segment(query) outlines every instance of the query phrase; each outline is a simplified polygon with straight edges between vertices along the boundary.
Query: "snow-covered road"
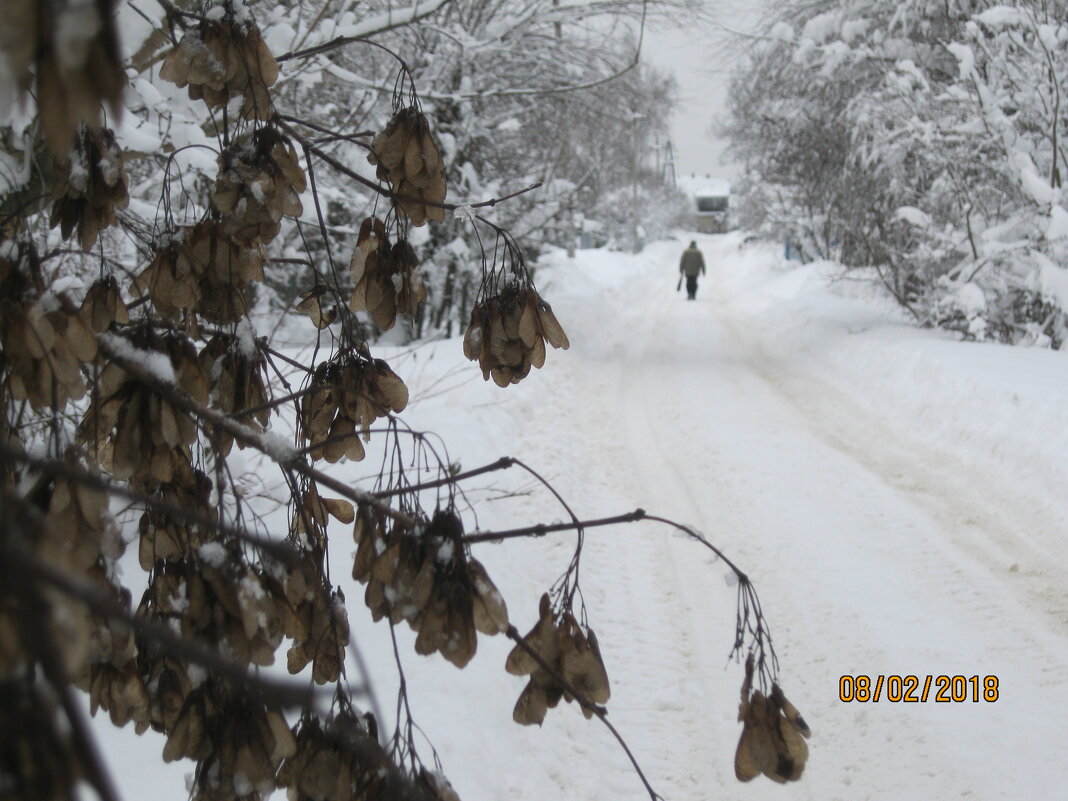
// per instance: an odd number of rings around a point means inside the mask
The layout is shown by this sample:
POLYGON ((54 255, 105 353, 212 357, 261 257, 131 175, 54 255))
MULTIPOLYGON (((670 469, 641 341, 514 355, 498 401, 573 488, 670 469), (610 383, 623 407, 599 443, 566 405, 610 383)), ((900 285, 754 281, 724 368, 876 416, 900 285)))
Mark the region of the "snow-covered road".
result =
MULTIPOLYGON (((710 567, 696 547, 655 531, 592 535, 586 582, 610 584, 600 616, 635 630, 665 657, 636 697, 666 706, 647 728, 654 761, 663 759, 662 791, 669 798, 717 797, 882 798, 1055 798, 1060 790, 1054 766, 1062 723, 1056 710, 1068 709, 1068 618, 1063 499, 1036 505, 1010 477, 988 476, 969 448, 924 441, 914 425, 901 425, 866 402, 880 385, 849 386, 849 374, 827 381, 818 355, 800 362, 776 353, 758 318, 738 309, 736 274, 772 257, 767 250, 739 252, 736 236, 702 239, 711 271, 693 304, 674 291, 675 251, 656 245, 644 257, 612 260, 612 254, 588 254, 570 269, 559 267, 549 293, 572 338, 572 352, 548 364, 530 401, 528 447, 563 462, 554 477, 589 515, 640 506, 697 526, 750 574, 762 596, 782 660, 784 684, 814 728, 811 762, 802 782, 788 789, 737 785, 730 772, 737 725, 732 721, 740 671, 722 669, 731 631, 733 595, 723 585, 724 567, 710 567), (999 699, 992 703, 844 703, 839 700, 840 675, 997 676, 999 699)), ((645 670, 624 665, 636 648, 608 630, 601 637, 626 681, 645 670)), ((899 365, 886 364, 889 381, 899 365)))
MULTIPOLYGON (((610 717, 666 801, 784 799, 920 801, 965 798, 981 801, 1064 798, 1059 765, 1068 680, 1068 359, 1064 353, 962 343, 903 324, 891 310, 846 281, 829 288, 821 265, 784 268, 774 248, 739 248, 739 235, 698 238, 711 269, 692 304, 674 290, 680 242, 655 243, 638 256, 582 250, 574 260, 552 253, 536 278, 571 338, 569 352, 550 351, 545 368, 505 391, 484 382, 453 339, 402 356, 379 349, 413 390, 408 423, 444 435, 451 457, 466 469, 514 454, 547 477, 582 519, 616 515, 638 507, 696 527, 748 573, 761 597, 781 664, 782 685, 813 727, 810 761, 800 782, 782 788, 762 778, 742 786, 732 775, 741 667, 727 659, 734 633, 735 597, 725 565, 691 542, 654 523, 590 529, 582 559, 582 594, 612 682, 610 717), (838 698, 842 675, 955 676, 997 677, 996 701, 906 703, 844 703, 838 698)), ((464 671, 413 653, 411 633, 402 625, 397 632, 413 713, 464 801, 639 800, 649 797, 610 733, 570 704, 549 712, 543 728, 515 726, 510 711, 524 683, 502 669, 510 644, 502 637, 480 638, 478 655, 464 671)), ((523 632, 536 620, 537 599, 568 566, 575 538, 568 534, 474 549, 505 596, 513 623, 523 632)), ((516 469, 475 480, 468 489, 484 531, 567 517, 552 496, 516 469)), ((354 635, 387 718, 394 707, 395 682, 388 628, 368 620, 361 588, 346 578, 353 548, 346 528, 331 532, 334 574, 345 589, 354 635)), ((125 798, 135 799, 150 785, 164 801, 181 801, 187 763, 159 766, 160 737, 106 736, 125 798)), ((368 463, 333 465, 332 474, 358 485, 374 468, 368 463)))

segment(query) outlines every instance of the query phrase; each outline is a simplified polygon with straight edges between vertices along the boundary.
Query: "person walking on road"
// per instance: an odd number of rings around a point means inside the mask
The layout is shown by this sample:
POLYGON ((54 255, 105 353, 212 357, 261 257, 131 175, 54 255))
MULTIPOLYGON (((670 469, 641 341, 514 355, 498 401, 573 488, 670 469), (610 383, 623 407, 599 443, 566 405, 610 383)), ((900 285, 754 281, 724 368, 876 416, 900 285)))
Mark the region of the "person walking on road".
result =
POLYGON ((688 249, 684 251, 681 257, 679 270, 681 275, 686 277, 686 286, 689 300, 695 299, 698 282, 698 275, 704 275, 706 271, 705 264, 701 251, 697 248, 696 241, 692 241, 688 249))

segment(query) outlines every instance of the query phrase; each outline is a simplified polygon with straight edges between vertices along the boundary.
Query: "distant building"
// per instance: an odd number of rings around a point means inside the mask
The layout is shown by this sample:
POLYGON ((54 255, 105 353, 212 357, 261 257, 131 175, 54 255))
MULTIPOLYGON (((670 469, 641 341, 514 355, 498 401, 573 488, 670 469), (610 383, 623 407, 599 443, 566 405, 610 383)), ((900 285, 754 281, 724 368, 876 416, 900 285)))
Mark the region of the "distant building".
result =
POLYGON ((730 227, 730 183, 722 179, 690 175, 679 177, 679 187, 693 199, 694 220, 693 229, 703 233, 725 233, 730 227))

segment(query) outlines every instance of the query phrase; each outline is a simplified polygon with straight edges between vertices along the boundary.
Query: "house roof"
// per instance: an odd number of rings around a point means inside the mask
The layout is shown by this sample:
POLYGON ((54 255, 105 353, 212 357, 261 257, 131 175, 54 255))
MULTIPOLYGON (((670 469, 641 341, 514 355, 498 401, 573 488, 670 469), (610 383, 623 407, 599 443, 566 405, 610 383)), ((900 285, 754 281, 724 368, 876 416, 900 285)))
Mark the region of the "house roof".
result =
POLYGON ((725 179, 717 178, 706 175, 692 175, 680 175, 677 180, 680 189, 694 196, 730 196, 730 182, 725 179))

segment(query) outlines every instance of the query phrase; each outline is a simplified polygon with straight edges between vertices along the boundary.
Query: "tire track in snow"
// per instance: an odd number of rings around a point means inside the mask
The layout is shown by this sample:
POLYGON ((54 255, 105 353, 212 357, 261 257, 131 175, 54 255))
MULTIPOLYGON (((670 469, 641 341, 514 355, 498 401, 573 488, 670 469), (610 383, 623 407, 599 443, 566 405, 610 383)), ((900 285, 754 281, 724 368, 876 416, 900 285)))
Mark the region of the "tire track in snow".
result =
MULTIPOLYGON (((910 491, 859 458, 867 451, 886 455, 873 431, 858 431, 815 385, 789 385, 786 366, 765 362, 744 323, 727 324, 733 313, 711 276, 693 304, 656 285, 675 271, 667 260, 620 287, 617 281, 555 302, 574 348, 536 380, 546 401, 535 422, 536 440, 554 427, 552 453, 564 460, 559 483, 571 499, 586 491, 606 506, 576 512, 606 515, 638 506, 695 524, 751 574, 771 621, 788 691, 814 726, 813 756, 802 783, 772 790, 766 782, 737 785, 730 768, 739 726, 734 720, 740 674, 722 671, 733 628, 733 594, 721 585, 722 566, 708 568, 688 544, 632 531, 589 533, 585 563, 593 624, 613 665, 640 664, 635 687, 614 686, 609 709, 660 791, 671 800, 718 795, 753 800, 774 793, 788 799, 927 798, 970 795, 987 800, 1050 796, 1060 780, 1043 751, 1059 737, 1060 723, 1047 711, 1068 704, 1064 655, 1003 585, 989 581, 985 567, 943 531, 943 522, 910 491), (997 673, 1004 681, 1006 702, 988 705, 848 705, 837 700, 839 674, 878 673, 997 673), (591 589, 606 581, 618 585, 604 592, 591 589), (993 769, 1004 760, 1017 770, 993 769)), ((706 252, 723 256, 722 240, 702 239, 706 252)), ((641 796, 624 783, 617 789, 628 798, 641 796)))
POLYGON ((907 439, 886 427, 881 420, 844 393, 812 377, 787 372, 781 363, 765 354, 754 361, 767 382, 801 412, 811 430, 824 441, 858 463, 935 519, 955 548, 986 568, 988 578, 1004 585, 1006 589, 1045 619, 1044 626, 1057 637, 1068 633, 1068 577, 1062 567, 1068 562, 1068 553, 1048 547, 1053 532, 1063 531, 1067 521, 1053 506, 1037 506, 953 454, 930 451, 926 444, 907 439), (1046 534, 1046 544, 1028 534, 1046 534))
MULTIPOLYGON (((736 700, 710 708, 702 686, 707 675, 722 672, 732 628, 718 640, 713 664, 700 649, 708 617, 693 621, 695 611, 679 587, 676 547, 682 545, 688 558, 701 556, 692 544, 674 542, 667 530, 649 523, 588 532, 583 561, 583 582, 592 625, 597 632, 613 684, 609 714, 633 748, 655 789, 670 801, 706 797, 717 792, 728 781, 721 768, 731 764, 737 731, 732 721, 736 700), (724 736, 711 730, 706 719, 712 711, 724 713, 732 729, 724 736), (621 670, 630 685, 615 680, 613 669, 621 670)), ((610 514, 642 506, 651 512, 684 518, 693 512, 680 510, 664 480, 649 482, 641 465, 650 458, 645 444, 636 444, 630 432, 643 422, 640 405, 632 408, 629 398, 642 390, 633 369, 644 338, 639 334, 645 324, 641 305, 609 289, 606 309, 618 317, 606 331, 606 322, 562 301, 555 304, 573 342, 571 352, 538 378, 542 390, 530 413, 558 427, 554 439, 572 442, 553 479, 565 492, 580 516, 610 514), (583 494, 607 506, 580 510, 583 494)), ((618 788, 628 798, 641 798, 641 787, 631 778, 618 788)), ((701 581, 718 583, 719 567, 708 571, 701 561, 701 581)), ((731 591, 721 585, 723 599, 734 600, 731 591)), ((545 451, 536 435, 529 447, 545 451)))
MULTIPOLYGON (((1007 593, 1038 614, 1047 632, 1059 638, 1068 632, 1068 541, 1054 533, 1064 531, 1068 521, 1055 503, 1037 504, 994 475, 986 474, 950 450, 906 436, 843 391, 809 373, 801 373, 769 350, 757 337, 745 334, 747 325, 723 299, 716 310, 729 337, 763 381, 797 411, 809 432, 853 461, 936 521, 940 531, 952 545, 944 555, 964 555, 983 568, 983 578, 1001 583, 1007 593)), ((732 259, 715 260, 719 265, 735 266, 732 259)))
MULTIPOLYGON (((656 493, 673 516, 712 522, 711 536, 744 566, 752 568, 776 634, 787 672, 817 677, 799 685, 823 702, 815 707, 825 733, 813 746, 823 753, 809 770, 809 783, 787 789, 790 798, 809 796, 815 784, 832 797, 855 798, 851 783, 866 773, 861 766, 881 759, 920 764, 936 753, 941 769, 907 776, 879 775, 873 784, 874 798, 889 792, 922 795, 933 776, 992 798, 1010 797, 1004 786, 976 780, 984 763, 977 749, 961 760, 940 715, 974 720, 979 713, 883 707, 878 717, 894 721, 905 738, 893 736, 867 709, 847 707, 828 697, 840 673, 852 671, 1004 671, 1022 697, 1020 707, 982 710, 987 720, 1005 723, 1040 712, 1044 704, 1026 686, 1063 687, 1066 669, 1056 644, 1038 630, 1014 597, 993 586, 968 549, 947 535, 946 522, 917 492, 894 477, 917 475, 907 460, 889 473, 879 469, 879 459, 893 464, 893 435, 880 427, 862 428, 816 384, 800 387, 783 365, 764 359, 722 298, 691 304, 644 285, 626 297, 640 311, 621 326, 618 317, 604 320, 600 334, 646 343, 629 348, 620 392, 628 442, 638 457, 627 483, 656 493), (1020 669, 1012 657, 1023 647, 1046 663, 1038 670, 1020 669), (792 563, 810 572, 799 584, 792 563), (837 573, 850 564, 862 569, 855 575, 837 573), (884 618, 883 626, 871 627, 872 614, 884 618), (842 724, 841 731, 827 731, 828 723, 842 724)), ((962 511, 950 488, 931 481, 930 494, 947 510, 962 511)), ((688 760, 701 760, 701 749, 688 749, 688 760)), ((1029 731, 1027 739, 1040 744, 1043 734, 1029 731)), ((721 736, 715 748, 732 748, 721 736)))

